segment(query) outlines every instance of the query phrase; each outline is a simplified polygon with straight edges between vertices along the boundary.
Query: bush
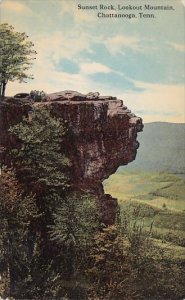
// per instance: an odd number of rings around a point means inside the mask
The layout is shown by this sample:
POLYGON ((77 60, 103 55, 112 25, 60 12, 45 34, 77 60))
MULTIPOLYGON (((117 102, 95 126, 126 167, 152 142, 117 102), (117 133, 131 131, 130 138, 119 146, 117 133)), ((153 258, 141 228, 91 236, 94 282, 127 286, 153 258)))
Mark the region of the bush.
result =
POLYGON ((35 91, 31 91, 30 94, 30 98, 34 100, 36 102, 43 102, 47 101, 47 94, 43 91, 33 90, 35 91))

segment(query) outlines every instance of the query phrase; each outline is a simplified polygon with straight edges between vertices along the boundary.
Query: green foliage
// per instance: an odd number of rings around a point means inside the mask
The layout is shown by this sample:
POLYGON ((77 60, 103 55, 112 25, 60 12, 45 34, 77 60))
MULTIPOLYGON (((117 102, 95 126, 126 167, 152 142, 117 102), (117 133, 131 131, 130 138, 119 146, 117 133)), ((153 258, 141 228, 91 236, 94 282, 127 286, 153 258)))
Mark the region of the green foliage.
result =
POLYGON ((131 279, 135 277, 133 270, 130 267, 130 259, 128 255, 128 247, 129 245, 127 240, 122 238, 118 233, 118 228, 114 225, 102 229, 102 231, 97 233, 94 239, 94 245, 90 252, 90 263, 88 268, 87 273, 90 279, 89 293, 90 297, 88 299, 107 299, 135 299, 133 291, 129 287, 132 283, 131 279))
POLYGON ((51 189, 65 189, 67 185, 66 173, 66 169, 69 165, 69 161, 62 152, 61 143, 65 133, 65 130, 62 121, 51 116, 50 108, 45 107, 35 107, 29 114, 29 118, 24 118, 22 122, 10 128, 9 132, 15 135, 20 142, 20 147, 13 150, 11 154, 16 168, 20 173, 24 174, 24 178, 27 182, 34 183, 37 189, 47 187, 51 189))
POLYGON ((30 98, 34 100, 36 102, 45 102, 47 100, 47 96, 45 92, 43 91, 33 90, 35 91, 31 91, 30 94, 30 98))
POLYGON ((121 224, 121 231, 122 235, 129 239, 129 254, 131 258, 131 267, 136 273, 134 288, 138 295, 137 299, 146 299, 147 296, 150 299, 180 299, 185 291, 183 284, 183 278, 185 278, 185 274, 183 270, 183 262, 179 262, 179 260, 170 260, 166 253, 168 248, 162 246, 153 239, 153 226, 155 222, 155 218, 151 221, 150 226, 146 227, 144 223, 147 211, 144 211, 142 205, 133 207, 131 203, 127 208, 125 206, 122 212, 121 224))
MULTIPOLYGON (((94 237, 100 226, 99 216, 98 214, 100 210, 96 198, 88 194, 76 193, 70 193, 63 201, 54 214, 54 224, 49 227, 51 240, 56 244, 59 250, 58 256, 58 265, 57 272, 55 272, 55 292, 58 297, 62 297, 66 296, 70 299, 74 297, 77 299, 84 299, 86 292, 87 279, 85 275, 86 267, 88 263, 88 254, 94 242, 94 237)), ((48 295, 50 295, 48 287, 47 288, 48 295)), ((50 284, 49 288, 51 288, 50 284)))
POLYGON ((109 300, 124 299, 144 299, 157 299, 164 300, 183 299, 185 292, 184 285, 185 273, 183 269, 183 262, 175 261, 170 260, 164 256, 165 248, 161 248, 151 237, 152 232, 152 228, 147 232, 141 224, 141 217, 138 210, 131 210, 127 210, 118 224, 104 229, 95 236, 95 243, 91 250, 90 257, 91 263, 87 271, 91 284, 89 291, 89 299, 105 299, 109 300))
POLYGON ((56 240, 57 244, 66 245, 70 247, 74 246, 74 247, 79 249, 87 247, 92 244, 92 240, 97 229, 99 224, 98 217, 98 209, 97 200, 93 197, 86 194, 71 194, 64 199, 62 204, 56 211, 54 215, 54 225, 50 227, 51 229, 51 240, 56 240))
POLYGON ((0 98, 4 97, 5 90, 7 82, 10 81, 18 80, 21 82, 27 79, 31 79, 34 77, 26 73, 30 67, 32 63, 30 62, 35 58, 33 57, 37 52, 32 49, 34 45, 31 41, 28 40, 28 36, 24 33, 15 32, 13 27, 7 24, 8 23, 4 23, 0 25, 0 52, 1 60, 0 83, 0 98))
MULTIPOLYGON (((14 171, 10 169, 3 169, 0 178, 0 229, 1 227, 0 236, 0 261, 1 277, 3 278, 4 284, 2 288, 2 295, 9 296, 12 284, 14 282, 20 283, 24 276, 29 274, 34 260, 34 251, 29 250, 28 240, 30 239, 29 232, 31 223, 39 217, 37 208, 34 197, 33 195, 24 195, 19 184, 18 183, 14 171)), ((32 243, 35 244, 35 238, 33 238, 32 243)))
MULTIPOLYGON (((38 218, 33 220, 30 225, 27 240, 24 241, 25 247, 24 252, 31 252, 32 262, 30 269, 28 262, 20 267, 20 273, 25 275, 21 284, 14 279, 11 281, 16 287, 16 297, 28 298, 41 297, 42 293, 43 282, 49 276, 47 271, 55 256, 59 251, 56 243, 50 240, 48 225, 53 224, 53 214, 63 201, 66 191, 69 187, 69 182, 67 174, 69 167, 69 161, 64 154, 61 146, 65 131, 62 121, 58 118, 52 117, 52 113, 49 108, 40 106, 32 109, 29 114, 28 118, 24 118, 22 122, 10 128, 10 133, 17 139, 17 147, 9 153, 12 164, 15 168, 17 177, 21 183, 25 194, 31 190, 34 193, 36 206, 39 214, 38 218)), ((23 207, 21 212, 24 212, 23 207)))
MULTIPOLYGON (((72 193, 66 197, 61 197, 60 193, 52 194, 58 206, 54 209, 54 202, 48 200, 47 206, 51 206, 51 214, 53 211, 53 218, 46 220, 50 241, 47 239, 42 242, 43 237, 41 232, 37 230, 35 236, 34 225, 43 224, 38 222, 40 217, 32 203, 34 199, 21 201, 18 210, 14 209, 18 202, 14 200, 19 198, 18 187, 15 175, 9 174, 4 183, 0 185, 0 195, 6 195, 7 200, 1 203, 2 213, 10 221, 6 227, 3 232, 8 232, 9 241, 7 244, 7 235, 1 235, 1 245, 11 245, 11 251, 7 246, 2 248, 5 254, 2 260, 2 264, 4 272, 3 276, 7 278, 4 286, 4 296, 10 295, 20 299, 73 299, 77 300, 86 299, 115 300, 120 299, 137 300, 154 299, 165 300, 182 299, 184 295, 184 275, 183 264, 179 261, 172 261, 165 257, 165 248, 161 248, 152 237, 152 225, 147 232, 143 224, 145 212, 139 206, 124 208, 118 223, 108 227, 102 227, 98 219, 98 209, 97 200, 88 194, 72 193), (46 251, 50 259, 46 261, 44 257, 43 247, 47 241, 46 251), (16 293, 10 293, 12 282, 16 287, 16 293), (48 248, 53 253, 52 257, 48 252, 48 248), (17 211, 21 211, 21 215, 17 211)), ((2 224, 6 224, 4 218, 2 224)), ((52 197, 48 193, 47 197, 52 197)))
POLYGON ((185 256, 185 247, 178 251, 177 252, 176 245, 183 247, 185 246, 185 215, 184 217, 185 199, 184 180, 180 177, 173 174, 164 173, 140 172, 128 172, 122 171, 122 173, 118 173, 110 177, 106 182, 105 191, 112 194, 112 195, 120 200, 120 206, 123 212, 128 210, 128 206, 132 207, 133 210, 139 208, 139 211, 141 222, 145 221, 143 230, 150 230, 150 224, 153 222, 152 238, 173 243, 175 255, 176 256, 182 257, 182 252, 184 252, 183 256, 185 256))
MULTIPOLYGON (((150 205, 144 200, 138 198, 136 193, 134 200, 123 202, 121 212, 117 219, 117 224, 105 227, 100 223, 99 216, 100 208, 98 204, 99 200, 85 193, 69 191, 68 172, 70 164, 64 153, 62 142, 66 131, 60 119, 52 118, 52 112, 47 107, 39 106, 31 111, 28 118, 24 118, 21 123, 11 128, 10 132, 17 140, 17 148, 10 153, 10 157, 22 186, 18 183, 14 172, 6 171, 0 179, 0 195, 2 199, 0 208, 1 226, 0 240, 1 252, 1 268, 5 279, 3 296, 12 296, 17 299, 72 299, 79 300, 84 299, 115 300, 119 299, 136 300, 154 299, 165 300, 183 299, 185 294, 183 282, 184 278, 183 262, 166 254, 166 246, 164 237, 160 244, 154 234, 155 224, 162 223, 162 217, 169 230, 176 229, 183 230, 183 222, 184 212, 169 212, 169 202, 163 199, 167 205, 167 209, 150 205), (31 189, 34 193, 34 197, 28 193, 31 189)), ((165 181, 161 182, 156 174, 152 176, 152 182, 148 187, 148 175, 145 174, 142 180, 147 188, 145 196, 155 189, 154 183, 160 186, 160 190, 166 191, 169 186, 169 182, 181 186, 182 182, 178 180, 173 181, 173 176, 159 175, 165 181)), ((139 176, 135 173, 135 177, 130 175, 128 184, 129 192, 134 183, 137 193, 143 194, 139 176)), ((156 200, 151 196, 150 201, 156 200)))

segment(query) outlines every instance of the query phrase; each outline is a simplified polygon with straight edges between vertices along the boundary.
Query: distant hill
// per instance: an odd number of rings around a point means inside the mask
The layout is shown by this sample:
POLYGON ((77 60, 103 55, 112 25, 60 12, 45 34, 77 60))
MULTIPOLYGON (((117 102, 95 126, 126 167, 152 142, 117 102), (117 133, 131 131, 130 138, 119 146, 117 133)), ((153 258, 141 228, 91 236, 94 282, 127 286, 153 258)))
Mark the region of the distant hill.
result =
POLYGON ((167 172, 179 174, 185 174, 185 124, 168 123, 158 122, 144 124, 146 125, 144 127, 143 132, 138 134, 138 140, 140 144, 136 158, 136 160, 126 166, 118 168, 118 172, 124 168, 124 170, 149 171, 167 172))

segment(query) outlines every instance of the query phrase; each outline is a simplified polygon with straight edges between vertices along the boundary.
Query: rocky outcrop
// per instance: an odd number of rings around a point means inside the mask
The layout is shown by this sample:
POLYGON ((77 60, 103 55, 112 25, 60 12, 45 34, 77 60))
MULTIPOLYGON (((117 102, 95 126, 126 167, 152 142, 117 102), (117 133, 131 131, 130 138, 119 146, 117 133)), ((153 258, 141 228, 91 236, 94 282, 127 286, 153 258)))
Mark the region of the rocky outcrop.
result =
MULTIPOLYGON (((90 93, 86 95, 71 91, 64 91, 59 93, 51 94, 47 96, 47 102, 39 105, 49 105, 51 106, 54 114, 59 117, 63 118, 68 130, 66 137, 63 144, 63 148, 72 163, 71 181, 74 189, 79 189, 88 190, 93 193, 97 194, 103 203, 104 219, 105 223, 112 223, 114 220, 117 201, 109 195, 104 195, 102 182, 117 170, 119 166, 127 164, 135 159, 139 144, 137 141, 137 134, 143 127, 141 118, 135 116, 123 103, 123 101, 111 96, 100 96, 99 93, 90 93)), ((22 100, 10 99, 1 104, 0 131, 1 147, 11 146, 11 142, 7 137, 7 128, 21 120, 23 114, 27 114, 32 105, 37 105, 38 103, 31 104, 22 100)))

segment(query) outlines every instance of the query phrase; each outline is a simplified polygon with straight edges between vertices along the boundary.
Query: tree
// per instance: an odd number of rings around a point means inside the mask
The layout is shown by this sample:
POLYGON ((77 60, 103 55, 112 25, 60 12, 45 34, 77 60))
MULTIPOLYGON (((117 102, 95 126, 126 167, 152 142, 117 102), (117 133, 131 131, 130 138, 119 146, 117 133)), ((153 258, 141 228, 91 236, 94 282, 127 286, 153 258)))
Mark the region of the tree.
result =
MULTIPOLYGON (((56 210, 54 214, 54 224, 49 227, 51 240, 58 246, 57 267, 52 269, 55 270, 54 276, 55 282, 53 286, 56 298, 62 298, 65 294, 71 299, 85 299, 87 280, 85 272, 88 261, 88 254, 94 242, 94 237, 97 231, 100 227, 99 214, 100 209, 97 198, 87 193, 77 192, 79 193, 71 193, 64 199, 62 199, 61 205, 56 210)), ((51 298, 51 282, 53 282, 50 276, 50 280, 49 291, 46 287, 47 292, 46 296, 51 298)))
POLYGON ((94 238, 94 244, 91 249, 89 258, 89 264, 87 270, 87 274, 89 277, 91 285, 89 285, 89 291, 90 299, 105 299, 109 300, 118 299, 126 299, 131 300, 137 299, 132 287, 135 276, 135 271, 131 267, 131 258, 129 254, 129 244, 128 239, 120 235, 120 231, 118 225, 110 225, 112 226, 105 227, 99 232, 97 232, 94 238))
POLYGON ((25 32, 22 33, 14 31, 14 27, 6 23, 0 24, 0 52, 1 60, 0 83, 0 99, 2 100, 5 95, 5 91, 8 81, 13 81, 18 80, 21 82, 25 82, 25 79, 33 79, 33 75, 26 74, 26 72, 32 64, 33 56, 37 53, 33 48, 34 44, 28 40, 28 37, 25 32))
MULTIPOLYGON (((7 154, 15 169, 18 180, 21 182, 25 192, 33 191, 39 215, 40 217, 34 222, 32 222, 30 230, 30 239, 32 240, 34 236, 38 237, 36 261, 32 266, 31 274, 32 280, 27 288, 26 294, 24 294, 24 298, 32 298, 42 289, 48 267, 51 261, 56 259, 55 253, 55 246, 50 240, 49 230, 48 225, 53 224, 53 214, 61 203, 69 187, 69 180, 68 175, 70 163, 65 155, 62 147, 62 143, 66 130, 61 119, 55 118, 52 114, 52 110, 47 106, 40 105, 32 108, 28 117, 24 117, 22 121, 9 129, 10 134, 16 138, 16 147, 7 154), (32 289, 36 289, 34 293, 32 289)), ((32 249, 33 244, 29 245, 32 249)))
POLYGON ((34 236, 32 243, 35 247, 30 248, 30 239, 29 232, 31 223, 39 217, 34 197, 33 195, 25 195, 25 194, 17 180, 14 170, 12 169, 3 168, 0 177, 0 259, 1 281, 0 292, 3 297, 9 296, 13 294, 15 283, 20 288, 30 275, 30 272, 34 263, 35 258, 36 240, 34 236))
POLYGON ((98 206, 97 199, 91 195, 79 193, 72 193, 67 196, 63 201, 63 205, 58 208, 54 214, 54 224, 51 228, 51 239, 56 240, 58 244, 62 244, 69 245, 70 247, 74 246, 82 251, 82 249, 86 249, 90 244, 91 246, 94 235, 97 230, 99 226, 99 217, 98 213, 99 209, 98 206))
POLYGON ((60 198, 64 197, 66 191, 69 187, 69 180, 67 174, 69 167, 69 161, 64 154, 61 146, 65 130, 61 119, 51 116, 50 108, 46 106, 40 106, 32 109, 28 118, 24 117, 22 122, 10 128, 9 132, 17 137, 17 148, 13 149, 10 154, 10 158, 15 169, 19 180, 24 184, 24 189, 31 190, 35 195, 39 210, 43 215, 40 226, 42 229, 43 236, 47 232, 46 226, 50 221, 53 212, 58 204, 60 198))
POLYGON ((61 119, 57 118, 51 116, 50 108, 44 106, 40 106, 32 109, 29 114, 28 118, 23 118, 23 121, 9 129, 10 133, 17 137, 18 145, 17 149, 13 149, 10 155, 18 175, 23 179, 25 184, 37 194, 45 191, 49 191, 49 193, 63 190, 68 186, 66 173, 69 165, 69 161, 63 153, 61 145, 65 131, 65 129, 61 119))

